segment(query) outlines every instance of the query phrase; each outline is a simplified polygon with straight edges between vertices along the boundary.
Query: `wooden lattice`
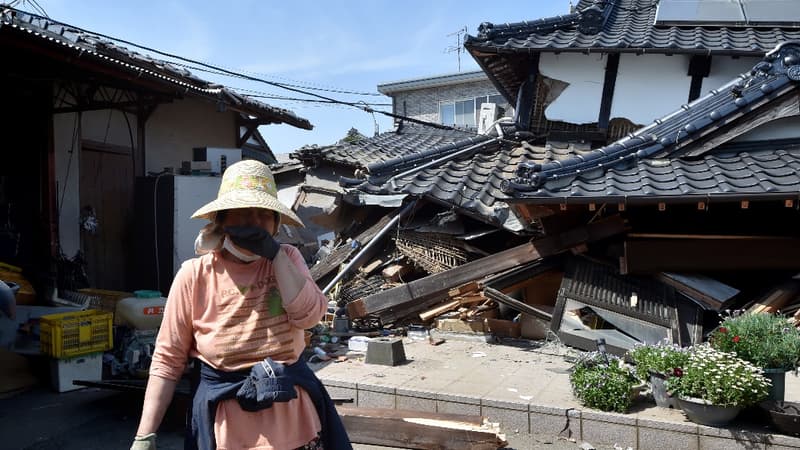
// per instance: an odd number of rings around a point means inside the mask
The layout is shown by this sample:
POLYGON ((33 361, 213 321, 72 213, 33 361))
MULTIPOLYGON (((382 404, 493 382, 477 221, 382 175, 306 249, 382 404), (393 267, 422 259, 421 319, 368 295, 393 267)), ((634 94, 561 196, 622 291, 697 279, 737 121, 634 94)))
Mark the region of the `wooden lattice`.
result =
POLYGON ((409 231, 403 231, 396 239, 396 247, 400 253, 431 274, 442 272, 461 265, 468 262, 468 255, 455 239, 448 235, 435 233, 424 233, 409 231))

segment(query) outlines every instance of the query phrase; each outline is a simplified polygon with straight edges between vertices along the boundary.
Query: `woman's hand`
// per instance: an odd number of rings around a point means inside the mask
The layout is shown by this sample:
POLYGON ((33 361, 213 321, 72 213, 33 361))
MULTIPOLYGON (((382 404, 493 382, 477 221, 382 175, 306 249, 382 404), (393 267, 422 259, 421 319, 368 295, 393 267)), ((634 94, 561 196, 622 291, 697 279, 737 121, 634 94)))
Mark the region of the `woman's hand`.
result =
POLYGON ((227 226, 224 229, 235 245, 240 248, 248 250, 253 253, 264 257, 273 260, 280 250, 280 245, 269 232, 262 228, 253 226, 227 226))

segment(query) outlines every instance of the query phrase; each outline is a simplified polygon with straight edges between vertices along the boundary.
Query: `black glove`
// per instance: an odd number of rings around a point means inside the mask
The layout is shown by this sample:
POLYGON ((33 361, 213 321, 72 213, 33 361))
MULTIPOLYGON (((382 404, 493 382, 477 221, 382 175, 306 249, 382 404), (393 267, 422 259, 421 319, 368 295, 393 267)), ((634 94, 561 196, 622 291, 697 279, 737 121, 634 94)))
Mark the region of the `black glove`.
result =
POLYGON ((231 226, 223 228, 236 246, 250 251, 256 254, 267 258, 273 260, 280 249, 280 245, 272 236, 272 235, 262 228, 249 226, 231 226))

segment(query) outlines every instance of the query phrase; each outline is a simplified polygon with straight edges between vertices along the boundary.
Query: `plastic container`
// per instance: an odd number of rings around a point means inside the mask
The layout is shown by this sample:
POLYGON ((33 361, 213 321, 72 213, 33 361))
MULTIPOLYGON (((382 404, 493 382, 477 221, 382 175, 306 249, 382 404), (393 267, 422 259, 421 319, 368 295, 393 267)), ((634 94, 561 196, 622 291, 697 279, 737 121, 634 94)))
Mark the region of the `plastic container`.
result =
POLYGON ((128 326, 137 330, 151 330, 159 328, 163 317, 164 308, 166 303, 166 298, 162 297, 159 291, 149 291, 143 290, 134 292, 135 297, 130 297, 120 300, 116 306, 116 312, 117 320, 119 324, 128 326))
POLYGON ((40 317, 41 335, 40 333, 41 352, 56 358, 69 358, 107 350, 113 348, 112 314, 94 310, 60 313, 40 317))
POLYGON ((75 385, 72 381, 79 380, 85 380, 94 381, 102 379, 102 353, 93 353, 95 354, 85 355, 68 359, 51 359, 50 364, 51 382, 52 388, 58 392, 65 392, 83 388, 84 386, 75 385))

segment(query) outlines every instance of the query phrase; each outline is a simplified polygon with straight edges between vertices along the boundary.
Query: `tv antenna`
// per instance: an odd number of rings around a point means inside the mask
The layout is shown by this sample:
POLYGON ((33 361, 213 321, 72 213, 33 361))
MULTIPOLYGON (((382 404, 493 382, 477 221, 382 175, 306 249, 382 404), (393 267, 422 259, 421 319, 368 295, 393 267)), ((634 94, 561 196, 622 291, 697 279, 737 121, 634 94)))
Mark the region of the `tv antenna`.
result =
POLYGON ((464 50, 463 45, 463 37, 467 32, 467 28, 466 26, 454 32, 447 35, 448 37, 452 36, 456 36, 457 42, 455 46, 450 46, 445 49, 445 53, 451 53, 456 52, 458 61, 458 71, 461 72, 461 54, 464 50))

